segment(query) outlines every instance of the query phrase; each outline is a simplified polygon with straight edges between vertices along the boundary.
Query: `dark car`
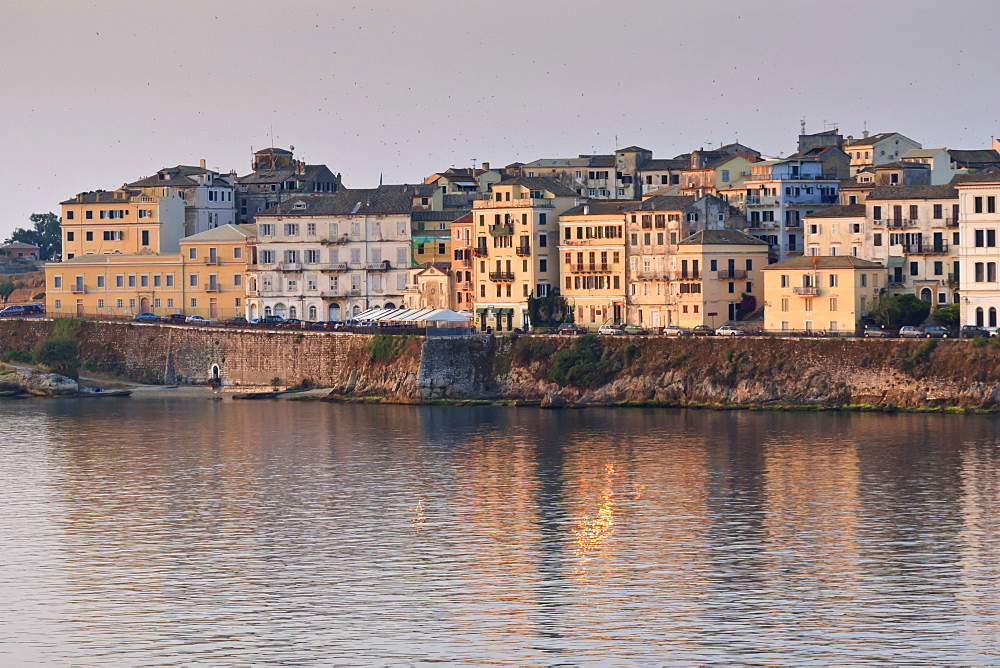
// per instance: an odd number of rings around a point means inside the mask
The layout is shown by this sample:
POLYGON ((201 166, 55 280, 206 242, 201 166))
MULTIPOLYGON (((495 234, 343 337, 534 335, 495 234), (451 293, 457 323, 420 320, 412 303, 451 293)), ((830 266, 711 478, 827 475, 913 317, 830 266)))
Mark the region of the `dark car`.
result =
POLYGON ((923 334, 925 338, 948 338, 952 334, 948 328, 938 325, 929 325, 924 330, 923 334))
POLYGON ((273 327, 280 326, 285 322, 284 318, 280 316, 270 315, 255 318, 250 321, 251 324, 261 326, 269 326, 273 327))
POLYGON ((243 326, 249 324, 246 318, 238 316, 227 320, 223 324, 227 326, 243 326))
POLYGON ((24 305, 23 308, 26 315, 35 314, 42 314, 45 312, 44 305, 38 304, 31 304, 29 305, 24 305))
POLYGON ((889 338, 893 336, 892 332, 886 330, 879 326, 868 325, 864 328, 863 337, 868 338, 889 338))
POLYGON ((716 332, 706 325, 698 325, 691 329, 691 335, 696 336, 712 336, 716 332))
POLYGON ((174 313, 166 316, 162 318, 162 321, 167 323, 174 324, 184 324, 187 318, 182 314, 178 313, 174 313))
POLYGON ((302 320, 295 318, 285 319, 281 325, 282 327, 294 329, 302 328, 303 324, 302 320))
POLYGON ((623 330, 626 335, 646 335, 648 334, 647 330, 639 326, 630 324, 624 326, 623 330))
POLYGON ((959 333, 959 338, 965 339, 979 337, 986 337, 990 336, 990 332, 983 328, 975 325, 963 325, 959 333))
POLYGON ((153 313, 146 312, 136 314, 133 318, 133 321, 137 322, 148 323, 157 323, 161 322, 161 318, 153 313))
POLYGON ((586 334, 588 331, 584 328, 578 327, 573 323, 562 323, 556 328, 556 333, 562 335, 573 335, 586 334))

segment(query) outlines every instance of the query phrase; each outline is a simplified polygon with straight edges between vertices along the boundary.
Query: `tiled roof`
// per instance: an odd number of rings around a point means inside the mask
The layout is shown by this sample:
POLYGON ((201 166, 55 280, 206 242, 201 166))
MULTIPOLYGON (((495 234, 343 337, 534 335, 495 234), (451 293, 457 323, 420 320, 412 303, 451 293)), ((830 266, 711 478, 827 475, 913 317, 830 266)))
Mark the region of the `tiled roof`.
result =
POLYGON ((850 147, 872 145, 877 142, 897 134, 896 132, 888 132, 884 133, 878 133, 865 138, 855 139, 848 144, 850 147))
POLYGON ((638 210, 645 211, 681 211, 695 202, 697 198, 693 196, 681 195, 654 195, 645 199, 639 203, 638 210))
POLYGON ((992 149, 961 150, 957 149, 950 149, 948 152, 952 160, 962 166, 982 166, 988 164, 1000 163, 1000 153, 992 149))
POLYGON ((560 218, 568 216, 587 215, 611 215, 623 213, 636 210, 640 202, 633 200, 594 200, 586 204, 574 207, 561 214, 560 218), (584 209, 588 209, 588 213, 584 214, 584 209))
POLYGON ((946 184, 944 185, 900 185, 878 186, 868 195, 868 200, 928 199, 956 199, 959 193, 952 185, 946 184))
POLYGON ((244 225, 242 226, 228 225, 228 224, 189 236, 183 238, 180 242, 202 242, 223 241, 227 242, 234 241, 243 241, 247 239, 256 237, 256 232, 253 226, 244 225))
POLYGON ((305 195, 291 198, 258 214, 257 217, 279 216, 308 216, 386 214, 411 214, 413 192, 397 186, 384 186, 372 189, 344 189, 332 194, 305 195))
POLYGON ((689 159, 681 158, 674 158, 672 159, 651 159, 644 162, 639 166, 639 171, 664 170, 681 170, 686 169, 689 164, 689 159))
POLYGON ((306 165, 302 174, 297 173, 296 168, 292 166, 287 166, 274 169, 258 170, 236 179, 237 183, 243 185, 281 183, 291 178, 305 182, 312 181, 325 171, 330 172, 326 165, 306 165))
POLYGON ((619 149, 616 150, 616 153, 631 152, 652 152, 647 149, 633 145, 628 147, 619 149))
POLYGON ((751 245, 769 247, 768 243, 757 238, 746 234, 738 230, 702 230, 680 241, 678 245, 751 245))
POLYGON ((958 174, 952 178, 950 184, 954 186, 960 185, 966 183, 1000 183, 1000 173, 995 172, 993 173, 980 173, 958 174))
POLYGON ((762 270, 801 269, 809 269, 813 268, 826 269, 884 269, 883 264, 848 255, 840 256, 800 256, 766 266, 762 270))
MULTIPOLYGON (((203 174, 213 171, 201 167, 182 165, 178 165, 174 167, 169 167, 158 170, 156 174, 136 181, 127 185, 132 188, 145 187, 153 187, 166 186, 173 187, 197 185, 197 181, 190 176, 203 174), (160 173, 170 173, 171 179, 159 179, 160 173)), ((231 185, 227 183, 224 185, 231 185)))
POLYGON ((126 204, 130 201, 131 197, 141 195, 141 192, 137 190, 129 190, 107 191, 99 190, 91 192, 83 193, 77 196, 81 199, 73 198, 62 202, 59 204, 78 204, 111 203, 126 204), (118 197, 119 192, 124 192, 126 197, 118 197))
POLYGON ((576 197, 577 193, 568 187, 553 179, 542 177, 519 177, 511 179, 505 180, 494 185, 505 186, 519 185, 534 190, 542 190, 550 192, 557 197, 576 197))
POLYGON ((806 215, 805 218, 825 218, 848 217, 865 217, 866 213, 866 207, 862 204, 849 204, 847 205, 836 205, 825 208, 806 215))
POLYGON ((434 222, 437 221, 449 222, 457 220, 467 214, 468 210, 449 210, 445 211, 412 211, 412 221, 434 222))

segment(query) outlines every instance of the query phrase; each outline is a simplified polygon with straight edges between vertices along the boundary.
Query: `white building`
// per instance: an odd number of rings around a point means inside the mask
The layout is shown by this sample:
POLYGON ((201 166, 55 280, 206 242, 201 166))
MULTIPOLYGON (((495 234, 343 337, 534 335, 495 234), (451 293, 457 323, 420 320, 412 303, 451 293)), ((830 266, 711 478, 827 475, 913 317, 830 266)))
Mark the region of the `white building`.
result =
POLYGON ((185 207, 185 234, 189 236, 223 226, 236 224, 235 181, 235 174, 223 174, 206 168, 206 161, 201 159, 199 167, 181 165, 161 169, 155 174, 128 185, 129 188, 140 188, 145 192, 151 189, 169 188, 179 194, 183 198, 185 207))
POLYGON ((257 273, 248 283, 248 316, 252 318, 270 314, 306 320, 343 320, 370 308, 394 308, 402 305, 410 267, 412 188, 405 186, 381 186, 374 189, 343 189, 332 195, 303 196, 292 198, 257 215, 258 231, 257 273))
POLYGON ((999 326, 997 312, 1000 307, 1000 278, 997 271, 1000 264, 1000 250, 996 241, 1000 233, 1000 174, 970 174, 962 176, 956 184, 959 195, 959 223, 960 241, 958 257, 959 267, 961 325, 999 326))

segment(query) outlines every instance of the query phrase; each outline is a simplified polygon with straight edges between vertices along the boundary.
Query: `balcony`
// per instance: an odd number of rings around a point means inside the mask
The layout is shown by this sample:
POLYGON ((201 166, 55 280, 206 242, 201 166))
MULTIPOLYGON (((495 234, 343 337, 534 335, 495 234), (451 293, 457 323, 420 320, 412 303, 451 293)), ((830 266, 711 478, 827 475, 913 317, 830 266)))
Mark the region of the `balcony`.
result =
POLYGON ((377 272, 382 271, 387 271, 391 269, 391 263, 387 260, 379 262, 370 262, 365 264, 365 269, 368 271, 373 271, 377 272))
POLYGON ((474 284, 470 281, 462 281, 456 283, 456 290, 470 292, 474 291, 474 284))
POLYGON ((779 203, 779 197, 768 196, 766 197, 747 197, 746 202, 746 206, 777 206, 779 203))
POLYGON ((84 286, 79 284, 71 286, 71 294, 85 294, 86 290, 84 286))
POLYGON ((718 278, 721 280, 746 279, 747 275, 747 270, 720 270, 718 273, 718 278))
POLYGON ((794 294, 806 297, 814 297, 819 295, 819 287, 804 286, 806 287, 794 287, 793 290, 794 294))
POLYGON ((280 264, 280 269, 283 271, 293 272, 297 272, 302 270, 302 264, 298 262, 284 262, 280 264))
POLYGON ((885 223, 887 228, 898 229, 905 229, 919 226, 919 220, 915 219, 895 218, 886 219, 885 223))
POLYGON ((952 228, 956 228, 959 226, 959 222, 957 218, 948 217, 943 219, 946 227, 952 228))
POLYGON ((639 271, 635 277, 636 279, 641 281, 662 280, 669 280, 669 273, 665 271, 648 270, 650 271, 639 271))
POLYGON ((209 257, 205 262, 206 265, 218 265, 219 261, 218 257, 209 257))
POLYGON ((489 234, 494 237, 505 236, 513 235, 514 232, 513 225, 491 225, 489 228, 489 234))
POLYGON ((953 288, 957 288, 959 284, 959 275, 956 273, 947 273, 947 282, 948 286, 953 288))
POLYGON ((342 245, 347 243, 350 241, 349 236, 345 235, 334 239, 321 239, 319 243, 326 245, 342 245))
POLYGON ((579 273, 605 273, 610 271, 610 265, 606 263, 583 263, 581 264, 575 264, 569 266, 572 272, 579 273))
POLYGON ((476 200, 472 206, 476 209, 493 209, 516 208, 554 208, 555 203, 553 199, 536 198, 523 198, 507 201, 496 201, 495 199, 483 200, 476 200))
POLYGON ((205 291, 210 293, 221 292, 221 287, 217 284, 209 284, 205 289, 205 291))
POLYGON ((676 281, 682 281, 701 280, 702 277, 700 271, 696 272, 692 270, 687 272, 674 272, 669 275, 669 280, 676 281))
POLYGON ((904 254, 915 255, 927 255, 948 254, 948 244, 943 242, 938 243, 922 244, 903 244, 904 254))
POLYGON ((530 256, 530 246, 526 245, 522 245, 515 248, 516 255, 524 257, 530 256))
POLYGON ((482 246, 473 248, 473 253, 474 257, 483 258, 488 257, 488 251, 486 247, 480 247, 482 246))
POLYGON ((489 280, 496 282, 512 282, 515 280, 513 272, 489 272, 489 280))
POLYGON ((330 272, 347 272, 349 268, 347 263, 333 263, 319 268, 321 271, 330 272))
POLYGON ((462 259, 455 262, 458 267, 463 268, 472 268, 472 263, 471 259, 462 259))

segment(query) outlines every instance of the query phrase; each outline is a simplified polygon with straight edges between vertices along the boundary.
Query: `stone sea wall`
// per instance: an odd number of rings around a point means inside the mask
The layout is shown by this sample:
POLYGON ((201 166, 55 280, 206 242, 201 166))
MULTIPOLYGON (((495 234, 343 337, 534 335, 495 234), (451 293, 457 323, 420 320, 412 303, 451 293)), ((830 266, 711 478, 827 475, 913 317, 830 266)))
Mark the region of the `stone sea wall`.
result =
POLYGON ((32 349, 37 342, 58 334, 70 334, 79 340, 83 369, 109 372, 134 381, 152 383, 201 383, 210 381, 216 368, 224 384, 246 386, 294 385, 305 380, 331 389, 331 399, 385 401, 413 403, 460 401, 516 401, 546 405, 777 406, 813 406, 922 409, 945 408, 994 410, 1000 407, 1000 339, 969 341, 715 338, 671 339, 656 337, 493 337, 433 338, 373 336, 338 333, 212 329, 180 326, 13 319, 0 321, 0 351, 32 349))

